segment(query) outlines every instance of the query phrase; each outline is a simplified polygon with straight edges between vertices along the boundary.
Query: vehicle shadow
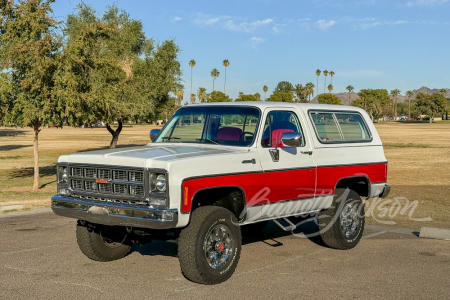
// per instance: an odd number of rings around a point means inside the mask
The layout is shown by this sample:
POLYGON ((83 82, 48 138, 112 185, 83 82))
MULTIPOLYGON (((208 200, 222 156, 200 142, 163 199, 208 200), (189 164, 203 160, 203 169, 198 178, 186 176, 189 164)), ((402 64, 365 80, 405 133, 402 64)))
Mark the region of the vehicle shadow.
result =
POLYGON ((15 150, 27 147, 31 147, 31 145, 3 145, 5 146, 0 146, 0 151, 6 151, 15 150))
MULTIPOLYGON (((299 225, 296 230, 287 232, 283 230, 274 223, 273 222, 269 222, 265 229, 261 232, 251 237, 242 237, 242 244, 243 246, 254 243, 261 242, 272 247, 279 247, 284 245, 276 239, 295 234, 300 238, 305 238, 318 245, 324 247, 329 248, 322 240, 320 236, 318 227, 314 220, 309 220, 299 225)), ((178 247, 177 241, 175 238, 171 240, 153 240, 149 243, 141 246, 135 245, 132 246, 132 251, 142 255, 157 256, 164 256, 177 257, 178 247)))

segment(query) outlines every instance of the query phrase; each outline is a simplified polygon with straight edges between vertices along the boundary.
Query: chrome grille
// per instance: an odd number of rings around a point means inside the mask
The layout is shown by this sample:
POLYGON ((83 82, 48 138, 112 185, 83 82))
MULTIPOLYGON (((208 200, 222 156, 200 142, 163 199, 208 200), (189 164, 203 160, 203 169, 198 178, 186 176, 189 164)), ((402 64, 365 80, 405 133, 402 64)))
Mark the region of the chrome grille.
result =
POLYGON ((127 173, 126 171, 118 170, 114 170, 113 173, 113 178, 114 180, 127 181, 127 173))
POLYGON ((121 184, 114 184, 114 193, 123 194, 127 194, 127 185, 121 184))
POLYGON ((139 172, 131 171, 129 173, 129 181, 134 182, 143 182, 143 172, 139 172))
POLYGON ((103 201, 128 204, 141 204, 145 203, 145 186, 144 171, 129 169, 125 169, 109 168, 105 166, 98 167, 92 166, 69 166, 70 170, 69 174, 70 186, 72 190, 72 196, 75 197, 92 201, 103 201))
POLYGON ((83 181, 81 180, 72 180, 72 188, 75 189, 82 190, 83 188, 83 181))

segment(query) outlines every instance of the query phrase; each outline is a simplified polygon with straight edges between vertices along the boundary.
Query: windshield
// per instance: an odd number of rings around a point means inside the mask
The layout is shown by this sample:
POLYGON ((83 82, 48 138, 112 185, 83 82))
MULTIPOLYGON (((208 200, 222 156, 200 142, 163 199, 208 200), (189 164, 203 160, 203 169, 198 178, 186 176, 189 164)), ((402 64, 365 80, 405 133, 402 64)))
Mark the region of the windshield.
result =
POLYGON ((260 117, 260 112, 258 109, 249 107, 233 107, 227 106, 203 107, 189 107, 178 110, 165 127, 154 142, 157 143, 168 142, 218 144, 234 146, 248 146, 252 145, 255 138, 260 117))

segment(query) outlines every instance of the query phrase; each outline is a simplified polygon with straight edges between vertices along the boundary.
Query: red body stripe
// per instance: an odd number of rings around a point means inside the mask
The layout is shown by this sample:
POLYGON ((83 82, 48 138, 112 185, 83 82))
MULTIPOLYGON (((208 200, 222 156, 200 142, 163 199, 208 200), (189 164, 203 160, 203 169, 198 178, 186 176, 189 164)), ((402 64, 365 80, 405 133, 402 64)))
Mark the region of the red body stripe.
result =
POLYGON ((247 204, 250 205, 313 197, 315 188, 316 190, 316 195, 322 195, 333 194, 335 186, 340 179, 345 177, 360 176, 367 176, 372 183, 386 181, 385 170, 385 163, 381 164, 326 167, 258 173, 200 178, 186 180, 183 184, 183 192, 188 188, 189 193, 186 204, 183 200, 182 212, 190 212, 192 200, 196 193, 203 189, 216 187, 233 186, 241 187, 245 194, 247 204), (316 173, 317 171, 317 189, 315 187, 316 173))

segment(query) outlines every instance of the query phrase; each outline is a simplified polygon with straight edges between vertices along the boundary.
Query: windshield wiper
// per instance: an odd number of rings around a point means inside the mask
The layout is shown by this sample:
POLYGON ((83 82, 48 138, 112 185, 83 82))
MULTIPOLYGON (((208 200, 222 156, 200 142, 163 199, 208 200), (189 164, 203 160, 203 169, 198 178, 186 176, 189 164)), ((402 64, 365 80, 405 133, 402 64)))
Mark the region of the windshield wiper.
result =
POLYGON ((201 139, 196 139, 199 141, 206 141, 219 145, 221 145, 215 141, 211 140, 212 139, 203 138, 201 139))

